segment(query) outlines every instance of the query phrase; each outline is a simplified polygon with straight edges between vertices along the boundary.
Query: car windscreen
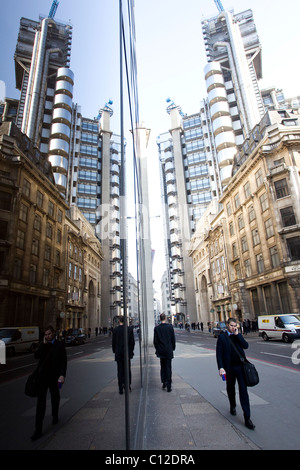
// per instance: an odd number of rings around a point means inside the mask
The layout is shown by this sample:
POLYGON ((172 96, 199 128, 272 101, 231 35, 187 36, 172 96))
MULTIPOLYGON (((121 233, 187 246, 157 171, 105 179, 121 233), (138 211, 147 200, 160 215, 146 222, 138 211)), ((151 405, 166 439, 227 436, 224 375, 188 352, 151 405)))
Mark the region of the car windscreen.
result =
POLYGON ((0 339, 3 338, 10 338, 14 336, 15 335, 16 335, 17 330, 15 329, 11 329, 7 328, 5 329, 0 329, 0 339))
POLYGON ((298 315, 287 315, 289 316, 284 316, 280 317, 284 324, 300 324, 300 316, 298 315))

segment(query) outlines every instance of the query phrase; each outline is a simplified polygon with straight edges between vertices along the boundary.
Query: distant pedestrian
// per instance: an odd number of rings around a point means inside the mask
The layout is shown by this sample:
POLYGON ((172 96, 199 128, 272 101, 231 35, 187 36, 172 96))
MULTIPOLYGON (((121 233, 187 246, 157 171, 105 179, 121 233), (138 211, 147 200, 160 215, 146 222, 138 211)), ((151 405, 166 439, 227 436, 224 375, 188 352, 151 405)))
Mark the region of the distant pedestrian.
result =
POLYGON ((35 358, 39 359, 39 364, 42 374, 43 384, 42 389, 37 398, 35 425, 35 431, 31 438, 33 440, 37 440, 42 434, 42 429, 46 408, 46 400, 48 387, 51 395, 52 415, 52 424, 56 424, 58 421, 58 415, 60 399, 60 387, 65 381, 67 366, 67 357, 64 342, 58 341, 55 337, 55 331, 52 326, 47 326, 43 340, 34 354, 35 358))
POLYGON ((174 356, 173 353, 176 347, 176 343, 174 330, 172 325, 166 322, 166 316, 163 312, 160 316, 161 323, 154 328, 154 345, 156 352, 157 357, 160 358, 160 364, 161 368, 160 372, 162 385, 163 389, 167 388, 167 392, 171 392, 172 373, 172 360, 174 356))
MULTIPOLYGON (((119 318, 119 324, 116 328, 112 329, 112 349, 115 356, 115 360, 117 363, 117 372, 119 391, 120 394, 123 394, 123 390, 125 386, 125 358, 124 335, 124 315, 119 318)), ((133 328, 132 325, 128 327, 128 356, 129 378, 129 388, 131 391, 131 366, 130 361, 134 355, 134 348, 135 344, 133 328)))
POLYGON ((234 344, 241 356, 245 358, 244 349, 248 349, 248 344, 239 331, 238 333, 237 323, 234 318, 229 318, 226 323, 227 329, 218 336, 216 351, 217 363, 220 376, 226 374, 227 390, 230 406, 230 412, 232 415, 236 415, 236 409, 235 386, 236 380, 238 381, 240 401, 244 415, 245 425, 250 429, 254 429, 255 427, 250 418, 250 405, 247 387, 240 358, 232 345, 234 344))

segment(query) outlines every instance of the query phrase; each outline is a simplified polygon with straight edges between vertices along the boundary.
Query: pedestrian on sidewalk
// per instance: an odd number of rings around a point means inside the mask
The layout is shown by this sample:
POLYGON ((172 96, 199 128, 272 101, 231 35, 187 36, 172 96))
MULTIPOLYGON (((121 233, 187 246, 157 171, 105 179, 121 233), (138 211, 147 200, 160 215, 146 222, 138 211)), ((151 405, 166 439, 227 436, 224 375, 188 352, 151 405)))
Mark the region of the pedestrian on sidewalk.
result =
POLYGON ((174 356, 173 353, 175 349, 176 345, 175 335, 174 330, 172 325, 166 322, 166 316, 163 312, 160 316, 161 323, 154 328, 154 345, 156 352, 157 357, 160 358, 160 364, 161 368, 160 372, 162 385, 163 389, 167 388, 167 392, 171 392, 172 372, 172 360, 174 356))
POLYGON ((41 391, 37 398, 35 425, 35 431, 31 438, 34 441, 41 437, 42 433, 42 429, 46 408, 46 400, 48 387, 50 391, 52 410, 52 424, 56 424, 58 421, 58 417, 60 398, 60 388, 65 381, 67 366, 67 357, 64 342, 56 339, 55 335, 55 331, 52 326, 48 326, 45 331, 45 334, 43 340, 34 354, 34 358, 39 359, 39 366, 42 372, 43 384, 41 391))
POLYGON ((227 390, 230 406, 230 412, 232 415, 236 415, 236 405, 235 388, 236 380, 238 381, 240 400, 244 415, 245 425, 250 429, 254 429, 255 427, 250 418, 250 405, 247 387, 240 358, 232 345, 233 342, 242 357, 246 358, 244 350, 248 348, 248 344, 241 334, 238 331, 236 319, 230 318, 226 321, 227 330, 219 334, 217 343, 216 352, 217 363, 220 376, 226 375, 226 382, 227 390))
MULTIPOLYGON (((117 363, 117 372, 119 391, 120 394, 123 394, 123 390, 125 386, 125 359, 124 336, 124 316, 119 316, 119 325, 112 330, 112 349, 115 356, 115 360, 117 363)), ((129 378, 129 388, 131 392, 131 365, 130 361, 134 355, 134 348, 135 344, 133 328, 132 326, 128 326, 128 356, 129 378)))

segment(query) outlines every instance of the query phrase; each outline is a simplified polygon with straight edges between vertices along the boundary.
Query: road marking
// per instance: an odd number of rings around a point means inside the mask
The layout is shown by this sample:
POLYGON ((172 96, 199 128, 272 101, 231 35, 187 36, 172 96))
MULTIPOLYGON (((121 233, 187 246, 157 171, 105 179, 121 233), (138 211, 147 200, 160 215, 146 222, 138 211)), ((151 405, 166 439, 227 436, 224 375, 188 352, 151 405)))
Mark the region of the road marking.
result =
POLYGON ((291 356, 282 355, 273 353, 264 352, 260 352, 260 354, 275 356, 280 357, 287 358, 291 360, 291 356))

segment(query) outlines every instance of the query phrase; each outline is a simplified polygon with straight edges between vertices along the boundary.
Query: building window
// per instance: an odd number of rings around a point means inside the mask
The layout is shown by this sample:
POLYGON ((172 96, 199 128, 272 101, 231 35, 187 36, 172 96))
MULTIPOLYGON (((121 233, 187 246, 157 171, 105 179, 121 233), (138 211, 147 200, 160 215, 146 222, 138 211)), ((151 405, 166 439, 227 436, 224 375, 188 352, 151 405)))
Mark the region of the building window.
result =
POLYGON ((282 311, 285 312, 289 312, 291 311, 290 302, 289 298, 290 299, 288 287, 287 282, 283 282, 278 284, 280 298, 282 306, 282 311))
POLYGON ((39 252, 39 240, 35 239, 34 239, 32 241, 31 253, 34 255, 38 256, 39 252))
POLYGON ((23 194, 27 197, 29 198, 30 196, 31 186, 30 182, 26 179, 24 179, 23 184, 23 194))
POLYGON ((260 168, 255 174, 256 183, 257 189, 263 182, 263 176, 262 171, 260 168))
POLYGON ((40 232, 41 230, 41 217, 39 215, 35 214, 34 223, 34 229, 40 232))
POLYGON ((25 233, 23 231, 19 230, 17 232, 16 246, 21 249, 24 250, 25 244, 25 233))
POLYGON ((274 235, 274 230, 271 218, 266 221, 265 220, 265 225, 266 237, 267 239, 274 235))
POLYGON ((264 271, 264 262, 262 254, 261 253, 256 256, 257 266, 257 270, 259 274, 263 273, 264 271))
POLYGON ((245 270, 246 277, 250 277, 252 274, 250 259, 246 259, 244 262, 245 270))
POLYGON ((49 216, 54 217, 54 205, 52 201, 49 201, 48 206, 48 212, 49 216))
POLYGON ((272 314, 274 311, 273 303, 272 301, 272 297, 271 286, 265 286, 264 289, 264 294, 266 306, 266 309, 268 314, 272 314))
POLYGON ((238 226, 240 230, 243 228, 244 228, 244 220, 243 215, 242 215, 238 217, 238 226))
POLYGON ((243 238, 242 236, 241 242, 242 248, 242 252, 244 252, 248 250, 248 248, 247 239, 245 235, 243 238))
POLYGON ((48 223, 47 222, 46 231, 46 236, 50 239, 52 239, 52 235, 53 231, 52 224, 48 223))
POLYGON ((287 207, 280 210, 282 221, 283 227, 285 227, 289 226, 296 225, 296 220, 293 208, 292 206, 288 207, 287 207))
POLYGON ((238 255, 237 247, 236 243, 233 243, 232 248, 232 252, 233 258, 236 258, 238 255))
POLYGON ((286 239, 287 246, 289 255, 291 259, 291 261, 299 260, 300 258, 300 237, 294 237, 286 239))
POLYGON ((12 197, 10 193, 4 191, 0 191, 0 210, 10 211, 11 209, 11 201, 12 197))
POLYGON ((247 199, 251 194, 250 187, 250 183, 248 182, 244 185, 244 189, 245 199, 247 199))
POLYGON ((50 261, 51 255, 51 247, 48 245, 46 245, 45 248, 44 259, 50 261))
POLYGON ((274 185, 277 199, 285 197, 289 195, 290 194, 289 191, 287 181, 286 179, 284 179, 274 182, 274 185))
POLYGON ((252 234, 253 246, 255 246, 259 244, 260 243, 260 239, 258 229, 254 229, 253 231, 252 229, 252 234))
POLYGON ((251 205, 248 210, 249 218, 249 222, 253 222, 251 221, 255 220, 256 216, 255 212, 254 207, 255 206, 251 205))
POLYGON ((19 219, 23 221, 23 222, 27 222, 28 208, 27 206, 21 203, 19 217, 19 219))
POLYGON ((234 234, 234 228, 233 223, 232 221, 229 225, 229 228, 230 236, 233 236, 234 234))
POLYGON ((280 264, 279 257, 278 253, 277 248, 276 246, 270 248, 270 253, 271 263, 273 268, 278 267, 280 264))
POLYGON ((238 209, 236 208, 240 207, 240 200, 239 193, 237 193, 234 197, 235 208, 238 209))
POLYGON ((37 191, 37 205, 39 208, 43 208, 43 194, 39 191, 37 191))
POLYGON ((260 201, 262 212, 264 212, 267 208, 268 210, 269 204, 267 194, 268 193, 263 193, 261 197, 260 195, 260 201))

